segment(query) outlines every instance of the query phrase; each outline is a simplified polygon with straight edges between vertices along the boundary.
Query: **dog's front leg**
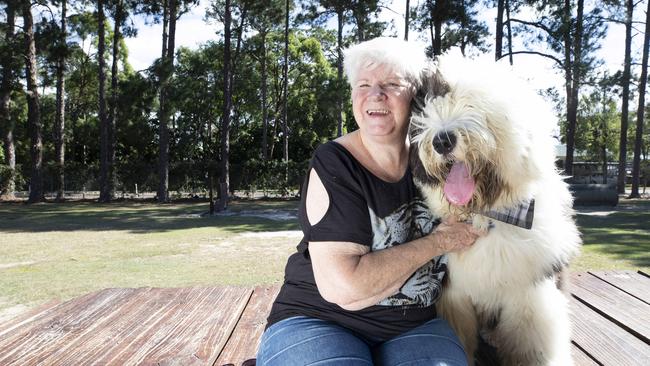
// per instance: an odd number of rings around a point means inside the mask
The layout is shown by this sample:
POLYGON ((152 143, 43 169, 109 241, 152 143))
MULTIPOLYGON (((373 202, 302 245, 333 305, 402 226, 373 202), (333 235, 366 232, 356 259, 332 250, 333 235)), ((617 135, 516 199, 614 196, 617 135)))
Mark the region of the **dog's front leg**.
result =
POLYGON ((439 315, 449 322, 461 341, 467 356, 468 365, 473 366, 475 353, 478 346, 478 325, 476 313, 469 297, 455 290, 452 285, 444 288, 443 293, 436 306, 439 315))

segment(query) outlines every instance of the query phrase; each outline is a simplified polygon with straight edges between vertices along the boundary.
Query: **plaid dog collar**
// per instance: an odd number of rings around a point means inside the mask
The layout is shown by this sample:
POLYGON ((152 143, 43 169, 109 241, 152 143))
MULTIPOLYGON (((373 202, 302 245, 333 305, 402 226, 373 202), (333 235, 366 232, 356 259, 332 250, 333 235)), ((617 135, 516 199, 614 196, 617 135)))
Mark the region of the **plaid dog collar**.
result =
POLYGON ((534 206, 535 202, 532 198, 530 201, 521 203, 517 206, 512 208, 499 210, 492 210, 485 212, 481 212, 480 214, 489 218, 519 227, 527 229, 531 229, 533 223, 534 213, 534 206))

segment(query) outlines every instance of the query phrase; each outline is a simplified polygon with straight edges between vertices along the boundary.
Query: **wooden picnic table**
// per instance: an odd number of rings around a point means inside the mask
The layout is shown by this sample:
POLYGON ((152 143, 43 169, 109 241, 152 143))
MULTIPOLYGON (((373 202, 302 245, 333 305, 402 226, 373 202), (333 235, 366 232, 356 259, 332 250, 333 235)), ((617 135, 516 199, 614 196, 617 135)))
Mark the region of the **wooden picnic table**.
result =
MULTIPOLYGON (((278 286, 260 287, 245 287, 225 286, 205 288, 170 288, 106 289, 63 302, 46 304, 0 326, 0 365, 252 365, 270 306, 278 291, 278 286)), ((572 344, 576 365, 650 365, 650 276, 644 272, 621 271, 573 273, 570 287, 573 328, 572 344)))

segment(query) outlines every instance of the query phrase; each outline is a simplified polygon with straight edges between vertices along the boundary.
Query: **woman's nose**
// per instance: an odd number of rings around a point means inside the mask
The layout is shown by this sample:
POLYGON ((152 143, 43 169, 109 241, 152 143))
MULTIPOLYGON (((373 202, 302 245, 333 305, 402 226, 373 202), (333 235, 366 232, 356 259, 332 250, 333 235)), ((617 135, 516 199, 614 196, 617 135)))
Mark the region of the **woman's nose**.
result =
POLYGON ((385 97, 385 92, 381 85, 374 85, 372 86, 371 86, 369 94, 372 97, 377 98, 381 98, 385 97))

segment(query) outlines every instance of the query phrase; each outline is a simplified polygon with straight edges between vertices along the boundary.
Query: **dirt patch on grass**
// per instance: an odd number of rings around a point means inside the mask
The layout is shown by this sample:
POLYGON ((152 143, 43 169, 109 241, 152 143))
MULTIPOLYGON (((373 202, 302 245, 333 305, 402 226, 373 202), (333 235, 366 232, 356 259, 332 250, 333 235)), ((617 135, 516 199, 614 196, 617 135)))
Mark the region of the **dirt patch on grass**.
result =
POLYGON ((7 303, 0 297, 0 324, 4 323, 12 319, 32 308, 29 306, 24 304, 20 304, 4 308, 2 307, 7 303))
POLYGON ((37 263, 36 261, 26 261, 24 262, 4 263, 5 264, 0 263, 0 270, 5 269, 7 269, 15 267, 31 265, 37 263))

